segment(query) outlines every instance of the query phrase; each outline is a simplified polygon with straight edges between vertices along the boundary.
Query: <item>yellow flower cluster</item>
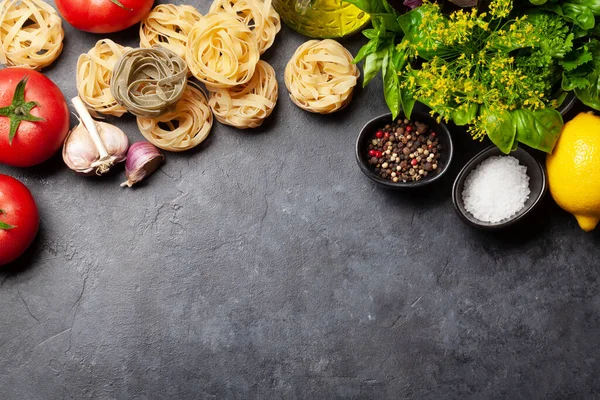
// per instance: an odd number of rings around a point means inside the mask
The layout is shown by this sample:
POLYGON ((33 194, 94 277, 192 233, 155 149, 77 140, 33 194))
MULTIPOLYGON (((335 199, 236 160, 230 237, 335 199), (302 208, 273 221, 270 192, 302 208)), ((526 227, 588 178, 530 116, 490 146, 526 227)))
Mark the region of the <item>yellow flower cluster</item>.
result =
POLYGON ((513 0, 492 0, 489 5, 489 10, 490 16, 494 19, 506 18, 512 10, 513 6, 513 0))

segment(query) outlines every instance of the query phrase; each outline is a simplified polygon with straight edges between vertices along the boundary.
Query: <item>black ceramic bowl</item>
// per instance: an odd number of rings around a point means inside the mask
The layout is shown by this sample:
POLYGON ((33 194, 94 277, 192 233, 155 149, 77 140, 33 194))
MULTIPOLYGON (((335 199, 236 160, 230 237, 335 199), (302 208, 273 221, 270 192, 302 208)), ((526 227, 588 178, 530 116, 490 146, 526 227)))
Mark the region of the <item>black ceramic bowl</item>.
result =
POLYGON ((530 195, 523 208, 513 216, 496 223, 492 223, 481 221, 476 218, 466 210, 464 204, 462 196, 465 181, 471 171, 487 158, 494 156, 505 155, 496 146, 491 146, 482 151, 470 160, 463 168, 458 175, 453 186, 453 203, 458 214, 464 222, 473 227, 482 229, 491 230, 505 228, 512 225, 526 217, 540 202, 547 190, 546 174, 543 165, 524 149, 520 148, 508 154, 518 159, 520 164, 527 167, 527 174, 529 178, 530 195))
POLYGON ((562 116, 564 116, 577 104, 578 100, 578 99, 573 92, 569 92, 565 97, 563 101, 559 107, 557 109, 562 116))
MULTIPOLYGON (((432 183, 440 179, 448 169, 453 156, 453 146, 450 132, 445 124, 437 122, 428 112, 415 110, 411 114, 411 121, 425 123, 436 133, 439 143, 443 146, 440 152, 440 158, 438 162, 438 168, 432 173, 418 181, 412 182, 399 182, 395 183, 390 180, 382 178, 376 174, 369 162, 368 150, 369 143, 373 138, 376 131, 393 122, 391 113, 385 114, 370 120, 362 129, 357 139, 356 146, 356 157, 358 165, 364 174, 373 181, 383 186, 394 189, 402 189, 422 187, 432 183)), ((402 114, 397 118, 405 118, 402 114)))

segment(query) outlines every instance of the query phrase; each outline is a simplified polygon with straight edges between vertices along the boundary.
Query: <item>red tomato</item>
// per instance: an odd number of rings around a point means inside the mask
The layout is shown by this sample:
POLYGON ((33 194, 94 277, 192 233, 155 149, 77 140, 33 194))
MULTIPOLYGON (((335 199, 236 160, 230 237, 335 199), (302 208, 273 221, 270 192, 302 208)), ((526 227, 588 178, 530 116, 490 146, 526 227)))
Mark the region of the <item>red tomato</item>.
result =
POLYGON ((69 129, 69 111, 63 95, 59 88, 48 78, 39 72, 21 68, 7 68, 0 71, 0 163, 22 167, 32 166, 47 160, 62 146, 69 129), (13 120, 18 117, 22 119, 11 141, 11 119, 6 115, 11 115, 13 120), (24 84, 24 101, 19 102, 15 95, 18 87, 23 85, 23 78, 27 78, 24 84), (11 106, 21 104, 20 110, 10 110, 11 106))
POLYGON ((55 3, 62 16, 73 26, 78 29, 94 33, 111 33, 123 30, 141 21, 149 12, 155 0, 55 0, 55 3))
POLYGON ((4 265, 13 261, 23 254, 30 245, 37 234, 39 223, 38 209, 30 191, 26 186, 17 180, 9 176, 0 174, 0 265, 4 265))

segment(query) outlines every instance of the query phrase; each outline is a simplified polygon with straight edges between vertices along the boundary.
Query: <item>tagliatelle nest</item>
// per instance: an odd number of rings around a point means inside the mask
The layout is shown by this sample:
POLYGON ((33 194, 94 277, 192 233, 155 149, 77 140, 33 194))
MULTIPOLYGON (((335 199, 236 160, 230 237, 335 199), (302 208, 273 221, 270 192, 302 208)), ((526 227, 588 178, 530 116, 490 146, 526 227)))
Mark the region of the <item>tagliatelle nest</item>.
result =
POLYGON ((137 123, 139 128, 144 137, 150 142, 163 150, 177 152, 188 150, 202 143, 207 137, 212 127, 213 117, 205 95, 200 89, 188 84, 181 99, 177 102, 175 110, 156 118, 151 118, 137 117, 137 123))
POLYGON ((296 51, 287 65, 284 73, 286 87, 290 93, 291 100, 299 107, 310 112, 325 114, 337 111, 345 107, 351 100, 354 86, 356 86, 360 74, 358 68, 352 63, 353 57, 344 47, 334 40, 327 39, 325 40, 310 40, 300 46, 296 51))
POLYGON ((134 115, 153 118, 165 114, 173 109, 184 93, 187 83, 188 68, 185 61, 170 50, 159 46, 149 49, 141 48, 129 50, 122 55, 116 63, 111 78, 110 86, 111 92, 117 102, 134 115))
POLYGON ((16 66, 38 70, 50 65, 61 53, 63 46, 64 32, 61 19, 54 8, 40 0, 5 0, 0 3, 0 63, 10 66, 16 66))
POLYGON ((130 48, 122 46, 109 39, 102 39, 97 42, 95 46, 86 53, 79 56, 77 64, 77 74, 76 78, 78 95, 90 110, 94 112, 120 117, 128 110, 117 102, 110 90, 110 83, 112 72, 117 61, 130 48))
POLYGON ((246 83, 252 78, 260 55, 255 35, 236 15, 224 12, 206 14, 199 23, 195 24, 188 37, 186 52, 186 60, 193 75, 208 86, 220 88, 226 88, 246 83))
POLYGON ((155 7, 141 23, 140 28, 140 46, 146 48, 150 48, 156 45, 160 45, 169 49, 179 56, 185 59, 185 52, 188 35, 194 25, 203 17, 195 8, 189 5, 184 5, 162 4, 155 7))
POLYGON ((210 12, 228 12, 237 15, 250 28, 257 39, 258 48, 261 54, 271 47, 275 39, 276 34, 281 30, 281 24, 279 15, 271 5, 271 0, 215 0, 211 6, 210 12))
POLYGON ((217 120, 222 123, 242 129, 255 128, 262 125, 264 119, 268 117, 272 112, 276 104, 278 96, 278 84, 276 78, 274 69, 266 62, 261 60, 257 64, 256 70, 254 75, 248 83, 227 89, 217 89, 210 94, 209 104, 217 120))

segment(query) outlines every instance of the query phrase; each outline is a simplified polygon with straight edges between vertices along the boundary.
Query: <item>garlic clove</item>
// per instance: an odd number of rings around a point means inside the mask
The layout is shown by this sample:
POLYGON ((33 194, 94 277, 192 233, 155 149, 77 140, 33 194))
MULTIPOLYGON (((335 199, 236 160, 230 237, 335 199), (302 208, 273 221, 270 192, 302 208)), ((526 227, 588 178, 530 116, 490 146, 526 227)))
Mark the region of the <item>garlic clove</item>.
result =
POLYGON ((155 146, 148 142, 136 142, 130 146, 127 156, 125 169, 127 180, 120 185, 131 187, 135 184, 141 181, 156 171, 165 158, 159 150, 155 146))
POLYGON ((94 174, 95 168, 91 165, 99 159, 99 153, 86 128, 80 123, 70 131, 65 141, 62 154, 65 164, 71 169, 78 173, 85 175, 90 175, 94 174))
POLYGON ((112 160, 115 164, 124 161, 127 156, 127 151, 129 147, 129 140, 125 133, 117 127, 108 123, 96 121, 97 130, 109 156, 113 158, 112 160))

